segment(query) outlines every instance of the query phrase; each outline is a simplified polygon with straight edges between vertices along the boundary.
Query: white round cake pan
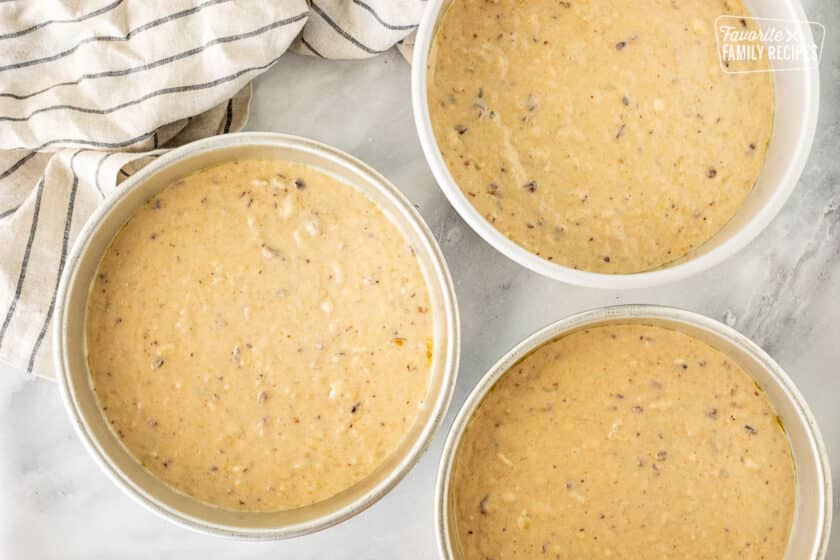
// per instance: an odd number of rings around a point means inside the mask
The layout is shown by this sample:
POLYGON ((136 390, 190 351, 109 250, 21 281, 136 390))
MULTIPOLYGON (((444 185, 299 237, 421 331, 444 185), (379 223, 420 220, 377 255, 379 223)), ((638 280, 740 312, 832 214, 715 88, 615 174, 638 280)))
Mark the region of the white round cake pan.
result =
POLYGON ((64 402, 76 432, 105 473, 130 496, 170 521, 203 532, 248 539, 281 539, 314 532, 348 519, 378 501, 406 475, 428 446, 449 405, 457 374, 460 344, 460 325, 453 284, 442 254, 431 232, 408 200, 380 174, 349 155, 314 141, 286 135, 265 133, 241 133, 210 138, 181 147, 157 159, 127 180, 100 206, 82 230, 67 263, 58 296, 54 330, 55 365, 64 402), (90 286, 102 256, 116 233, 143 203, 171 183, 196 170, 236 159, 275 159, 298 162, 328 174, 369 196, 402 232, 414 248, 428 287, 434 315, 434 353, 427 396, 417 420, 397 449, 366 479, 325 501, 293 510, 265 513, 231 511, 205 504, 171 488, 139 465, 109 428, 92 389, 85 348, 85 317, 90 286))
MULTIPOLYGON (((628 274, 605 274, 578 270, 549 261, 530 252, 512 241, 499 231, 478 212, 458 186, 448 170, 437 144, 431 123, 427 92, 427 77, 431 44, 442 15, 453 0, 430 0, 417 34, 412 63, 411 89, 415 122, 422 148, 435 178, 450 202, 465 221, 485 240, 506 256, 521 265, 545 276, 570 284, 593 288, 626 289, 655 286, 685 278, 708 269, 740 251, 762 231, 779 212, 795 187, 807 161, 815 133, 819 102, 819 68, 774 72, 775 112, 773 131, 763 169, 752 191, 734 217, 711 239, 678 261, 666 267, 644 272, 628 274)), ((785 27, 799 31, 800 41, 807 45, 814 40, 801 5, 797 0, 746 0, 745 4, 752 14, 760 27, 769 25, 769 19, 798 21, 785 27)))
POLYGON ((459 411, 446 439, 439 466, 436 493, 436 529, 441 557, 447 560, 461 560, 452 516, 450 512, 451 498, 450 480, 461 438, 474 412, 495 383, 517 363, 537 348, 550 341, 582 329, 605 325, 633 323, 658 326, 679 331, 705 342, 733 359, 760 385, 780 416, 787 435, 795 464, 797 490, 795 515, 785 560, 821 560, 825 557, 829 539, 832 513, 832 496, 831 477, 826 450, 816 422, 802 396, 790 378, 774 360, 754 343, 736 330, 702 315, 670 307, 635 305, 622 305, 597 309, 576 314, 551 324, 529 336, 504 355, 483 377, 469 395, 459 411))

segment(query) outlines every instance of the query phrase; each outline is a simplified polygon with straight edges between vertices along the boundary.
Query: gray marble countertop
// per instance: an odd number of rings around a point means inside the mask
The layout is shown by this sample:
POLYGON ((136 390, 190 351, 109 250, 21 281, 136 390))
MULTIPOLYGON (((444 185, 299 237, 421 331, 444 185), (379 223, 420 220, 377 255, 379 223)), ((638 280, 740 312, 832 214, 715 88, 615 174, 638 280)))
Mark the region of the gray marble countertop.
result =
MULTIPOLYGON (((322 533, 284 542, 262 543, 235 542, 193 533, 169 524, 126 497, 100 471, 71 430, 55 384, 0 365, 0 554, 0 558, 262 558, 270 555, 299 559, 346 559, 437 558, 433 520, 433 491, 436 468, 445 431, 466 395, 486 369, 512 345, 542 325, 578 310, 619 303, 658 303, 691 309, 733 325, 771 353, 797 383, 819 422, 833 466, 835 488, 840 488, 840 291, 840 44, 840 4, 832 0, 813 0, 805 3, 810 19, 825 23, 828 33, 821 68, 822 84, 820 117, 814 147, 800 184, 778 218, 750 246, 726 263, 689 280, 654 289, 619 292, 575 288, 537 276, 503 257, 472 232, 448 204, 426 165, 414 129, 409 93, 409 67, 395 52, 362 62, 332 62, 289 55, 256 81, 250 129, 280 131, 307 136, 337 146, 377 168, 416 203, 440 242, 455 280, 463 324, 462 364, 454 398, 446 423, 421 461, 389 495, 363 514, 322 533)), ((840 501, 834 493, 835 525, 828 558, 840 558, 840 501)))

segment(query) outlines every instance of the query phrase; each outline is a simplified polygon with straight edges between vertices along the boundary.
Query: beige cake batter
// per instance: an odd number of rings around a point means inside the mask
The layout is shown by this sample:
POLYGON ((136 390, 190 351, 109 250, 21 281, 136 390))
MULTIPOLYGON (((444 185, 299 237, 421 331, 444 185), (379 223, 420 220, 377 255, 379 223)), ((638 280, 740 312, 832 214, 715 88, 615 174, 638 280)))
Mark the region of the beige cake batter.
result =
POLYGON ((757 384, 734 362, 706 344, 676 331, 637 325, 615 325, 580 331, 546 344, 510 369, 482 402, 467 427, 458 451, 453 478, 453 504, 458 536, 465 560, 507 559, 600 559, 783 560, 795 506, 795 472, 787 439, 773 407, 757 384))
MULTIPOLYGON (((446 165, 468 200, 494 227, 522 247, 550 261, 583 270, 612 273, 632 273, 664 266, 703 244, 729 221, 754 186, 764 161, 773 123, 773 87, 770 73, 728 74, 721 70, 713 23, 720 14, 749 14, 740 0, 642 0, 620 3, 598 0, 454 0, 438 26, 429 60, 428 89, 432 125, 446 165)), ((727 70, 743 69, 744 64, 726 61, 727 70)), ((749 69, 767 69, 765 61, 750 65, 749 69)), ((755 24, 744 19, 740 25, 755 30, 755 24)))
POLYGON ((150 471, 180 491, 223 508, 268 511, 305 506, 339 493, 372 472, 397 446, 415 420, 426 396, 432 352, 432 315, 426 284, 411 246, 384 214, 363 194, 319 172, 296 164, 274 161, 235 161, 195 173, 165 189, 141 208, 116 237, 104 257, 92 287, 87 320, 87 340, 92 380, 106 417, 125 446, 150 471))

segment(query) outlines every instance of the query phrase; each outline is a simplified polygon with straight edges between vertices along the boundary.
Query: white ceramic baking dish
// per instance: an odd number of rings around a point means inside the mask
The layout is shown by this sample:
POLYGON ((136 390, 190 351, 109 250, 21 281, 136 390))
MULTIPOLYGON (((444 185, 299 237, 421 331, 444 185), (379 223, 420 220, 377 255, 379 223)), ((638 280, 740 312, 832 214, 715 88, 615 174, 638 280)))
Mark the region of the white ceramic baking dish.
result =
POLYGON ((582 329, 603 325, 636 323, 659 326, 683 332, 707 343, 736 361, 762 388, 779 415, 788 437, 796 468, 797 498, 796 512, 785 560, 822 560, 825 556, 829 538, 832 513, 831 473, 825 448, 817 425, 803 398, 792 381, 776 362, 760 348, 739 332, 719 322, 695 313, 669 307, 637 305, 622 305, 588 311, 573 315, 549 325, 523 340, 502 357, 483 377, 469 395, 459 411, 446 439, 438 471, 436 495, 436 525, 440 555, 446 560, 461 560, 450 509, 451 502, 450 479, 459 445, 465 429, 474 412, 495 383, 518 362, 538 347, 549 341, 582 329))
POLYGON ((55 365, 64 402, 77 433, 99 465, 119 487, 142 504, 171 521, 204 532, 249 539, 279 539, 315 532, 347 519, 375 503, 405 476, 428 446, 447 409, 456 380, 459 359, 460 325, 453 284, 441 251, 425 223, 407 199, 381 175, 363 163, 335 149, 308 139, 269 133, 245 133, 215 137, 184 146, 159 158, 125 181, 113 195, 108 198, 85 225, 68 260, 57 299, 55 338, 55 365), (193 171, 234 159, 276 159, 299 162, 322 171, 363 192, 383 210, 414 247, 429 290, 434 317, 434 353, 426 404, 400 446, 367 478, 330 499, 303 508, 272 513, 236 512, 213 507, 176 491, 139 465, 109 428, 92 389, 85 348, 85 315, 90 286, 104 251, 116 233, 141 205, 163 188, 193 171))
MULTIPOLYGON (((412 98, 416 127, 425 156, 438 183, 451 203, 466 222, 489 243, 512 260, 540 274, 571 284, 592 288, 623 289, 648 287, 682 279, 712 267, 741 250, 761 232, 778 213, 795 187, 807 160, 816 128, 819 99, 819 69, 774 72, 775 114, 773 131, 764 167, 753 190, 731 221, 711 239, 688 255, 669 266, 645 272, 629 274, 605 274, 577 270, 548 261, 522 248, 496 229, 475 209, 453 179, 443 160, 432 129, 427 99, 427 75, 430 46, 440 18, 452 0, 431 0, 417 34, 412 63, 412 98)), ((786 28, 799 31, 802 43, 811 44, 813 37, 801 4, 796 0, 744 0, 753 17, 800 21, 800 24, 786 24, 786 28)), ((767 20, 759 21, 760 28, 770 24, 767 20)))

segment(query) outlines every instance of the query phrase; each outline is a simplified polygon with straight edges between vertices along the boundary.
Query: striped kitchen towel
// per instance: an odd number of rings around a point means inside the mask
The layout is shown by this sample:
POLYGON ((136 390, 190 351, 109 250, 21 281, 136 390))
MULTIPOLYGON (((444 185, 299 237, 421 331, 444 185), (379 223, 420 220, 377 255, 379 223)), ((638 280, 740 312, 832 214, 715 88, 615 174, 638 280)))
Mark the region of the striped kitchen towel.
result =
POLYGON ((399 43, 405 48, 426 4, 419 0, 17 0, 0 0, 0 360, 43 377, 53 377, 50 330, 59 279, 77 233, 99 202, 127 177, 166 150, 199 138, 241 129, 247 120, 252 78, 271 67, 287 49, 319 57, 353 59, 379 54, 399 43))

